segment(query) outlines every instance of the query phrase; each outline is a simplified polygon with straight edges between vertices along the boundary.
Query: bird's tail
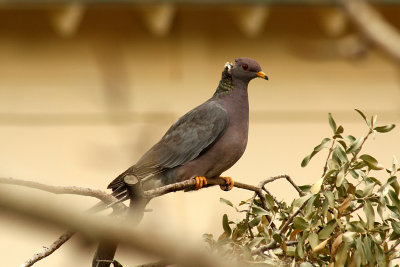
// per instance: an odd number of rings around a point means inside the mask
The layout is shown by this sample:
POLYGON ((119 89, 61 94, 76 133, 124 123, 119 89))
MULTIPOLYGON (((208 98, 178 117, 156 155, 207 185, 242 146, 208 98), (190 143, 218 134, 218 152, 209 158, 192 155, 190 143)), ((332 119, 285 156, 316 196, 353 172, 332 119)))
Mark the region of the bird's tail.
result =
POLYGON ((124 179, 127 175, 132 174, 132 170, 130 169, 128 169, 117 177, 109 184, 107 188, 112 190, 113 191, 112 194, 113 196, 120 200, 126 198, 127 196, 127 190, 126 185, 124 181, 124 179))

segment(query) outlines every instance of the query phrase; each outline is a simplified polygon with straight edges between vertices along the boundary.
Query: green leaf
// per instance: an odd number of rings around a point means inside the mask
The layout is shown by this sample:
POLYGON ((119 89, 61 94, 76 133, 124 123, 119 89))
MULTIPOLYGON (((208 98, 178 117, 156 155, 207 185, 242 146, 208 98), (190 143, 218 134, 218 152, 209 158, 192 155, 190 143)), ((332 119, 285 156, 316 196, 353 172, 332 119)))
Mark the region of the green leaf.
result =
POLYGON ((370 124, 372 128, 373 127, 374 127, 377 120, 377 115, 375 115, 371 116, 370 124))
POLYGON ((266 205, 269 210, 273 210, 274 206, 275 205, 274 200, 272 196, 268 194, 265 194, 266 201, 266 205))
POLYGON ((357 248, 354 252, 354 261, 355 265, 352 266, 362 266, 362 263, 364 259, 361 255, 361 253, 357 248))
POLYGON ((324 138, 320 144, 315 147, 314 148, 311 154, 305 157, 302 162, 301 165, 302 167, 306 167, 313 156, 315 155, 324 148, 325 148, 325 144, 331 140, 330 138, 324 138))
POLYGON ((397 177, 393 177, 396 179, 392 180, 394 181, 390 183, 390 185, 395 191, 396 195, 399 195, 399 184, 397 180, 397 177))
POLYGON ((335 257, 335 262, 334 266, 336 267, 340 267, 345 266, 345 265, 347 258, 347 250, 348 246, 347 243, 342 243, 338 249, 336 254, 335 257))
POLYGON ((369 230, 372 230, 374 227, 375 217, 375 213, 373 208, 370 202, 371 201, 366 200, 364 205, 363 209, 366 215, 367 221, 367 225, 369 230))
POLYGON ((342 237, 343 241, 347 243, 351 243, 356 239, 354 238, 358 235, 357 234, 356 232, 351 232, 347 231, 349 232, 345 232, 342 237))
POLYGON ((318 235, 320 240, 324 240, 328 238, 331 234, 335 228, 336 226, 336 221, 337 220, 333 219, 320 231, 318 235))
POLYGON ((336 123, 335 122, 333 118, 331 113, 328 113, 328 115, 329 123, 332 129, 334 134, 336 133, 337 129, 336 123))
POLYGON ((247 246, 250 248, 254 248, 253 247, 258 245, 264 238, 265 237, 256 237, 251 241, 249 242, 247 246))
POLYGON ((361 146, 364 140, 364 137, 359 137, 361 138, 356 139, 350 146, 346 152, 347 154, 355 152, 359 149, 360 149, 361 146))
POLYGON ((398 167, 398 161, 396 156, 394 154, 392 157, 392 166, 391 170, 393 173, 397 171, 398 167))
POLYGON ((325 144, 329 142, 332 139, 328 138, 324 138, 321 142, 320 144, 315 147, 314 146, 314 151, 318 152, 325 148, 325 144))
POLYGON ((223 198, 220 198, 220 202, 229 206, 234 207, 231 201, 228 200, 223 198))
POLYGON ((252 212, 258 215, 270 215, 270 213, 262 208, 257 206, 253 206, 252 208, 252 212))
POLYGON ((305 185, 299 185, 299 188, 304 192, 309 192, 312 186, 307 184, 305 185))
POLYGON ((293 205, 297 207, 299 207, 306 201, 313 196, 313 194, 309 194, 304 196, 303 196, 294 200, 293 205))
POLYGON ((338 162, 337 161, 333 159, 329 159, 328 162, 328 169, 331 170, 339 170, 340 166, 338 162))
POLYGON ((346 142, 352 143, 357 139, 354 137, 355 136, 349 135, 344 138, 344 139, 348 141, 346 142))
POLYGON ((259 225, 260 221, 261 223, 262 215, 259 216, 255 217, 254 219, 249 222, 249 226, 251 227, 255 227, 255 226, 259 225))
POLYGON ((327 214, 329 208, 329 204, 327 199, 324 199, 323 204, 322 202, 322 206, 321 213, 323 218, 324 218, 328 215, 327 214))
POLYGON ((232 232, 232 231, 229 224, 228 217, 225 213, 223 216, 223 227, 224 231, 228 237, 230 237, 232 232))
POLYGON ((397 234, 400 234, 400 223, 396 221, 392 220, 391 223, 393 231, 397 234))
POLYGON ((399 209, 395 206, 390 205, 386 205, 388 206, 386 207, 394 213, 399 213, 399 209))
POLYGON ((377 178, 373 177, 367 177, 366 181, 367 181, 371 183, 375 183, 373 184, 377 185, 381 186, 382 184, 377 178))
POLYGON ((305 219, 301 217, 298 216, 293 219, 293 225, 295 229, 299 229, 302 230, 307 229, 309 225, 305 219))
POLYGON ((380 216, 381 220, 384 221, 383 210, 384 212, 384 204, 383 206, 380 202, 377 207, 377 211, 379 216, 380 216))
POLYGON ((386 261, 386 257, 384 252, 381 247, 377 244, 375 242, 374 247, 374 253, 379 267, 386 267, 388 266, 388 262, 386 261))
POLYGON ((322 183, 323 185, 324 178, 320 178, 311 188, 311 190, 310 190, 312 194, 314 194, 318 193, 321 189, 322 183))
POLYGON ((324 195, 325 195, 328 201, 329 205, 329 207, 334 208, 335 203, 334 200, 334 196, 332 192, 330 191, 324 191, 324 195))
POLYGON ((366 254, 366 257, 369 262, 370 262, 371 266, 375 266, 375 260, 372 253, 373 246, 373 242, 368 235, 364 237, 364 246, 366 254))
POLYGON ((337 176, 336 183, 336 187, 340 187, 342 184, 344 180, 345 176, 345 172, 343 168, 339 171, 339 172, 337 176))
POLYGON ((343 147, 343 149, 347 150, 347 146, 346 142, 342 140, 338 140, 337 142, 343 147))
POLYGON ((400 201, 397 195, 394 191, 390 189, 388 192, 388 194, 391 200, 392 200, 392 204, 395 205, 400 211, 400 201))
POLYGON ((333 151, 333 155, 334 154, 339 158, 341 162, 345 163, 349 161, 346 154, 340 146, 336 146, 333 151))
POLYGON ((359 175, 356 171, 351 169, 349 172, 355 180, 356 179, 360 176, 359 175))
POLYGON ((279 233, 274 233, 272 236, 275 241, 280 244, 283 242, 281 235, 277 234, 279 233))
POLYGON ((342 134, 344 131, 344 129, 342 125, 340 125, 337 129, 335 134, 342 134))
POLYGON ((363 192, 363 197, 365 197, 371 195, 374 187, 376 185, 373 183, 369 183, 364 187, 363 192))
POLYGON ((365 121, 368 126, 370 127, 370 123, 369 122, 364 114, 364 113, 357 109, 354 110, 357 111, 362 117, 365 121))
POLYGON ((306 167, 311 159, 312 155, 310 155, 312 154, 308 155, 303 159, 301 163, 301 167, 306 167))
POLYGON ((314 232, 311 232, 308 237, 309 243, 312 249, 314 250, 314 249, 319 243, 319 241, 318 234, 314 232))
POLYGON ((308 217, 312 215, 313 212, 315 212, 315 208, 314 203, 317 198, 318 196, 319 198, 319 194, 316 194, 314 195, 309 199, 307 204, 305 208, 306 217, 307 221, 309 219, 308 217))
POLYGON ((365 154, 364 154, 359 157, 359 158, 363 160, 368 166, 371 169, 375 170, 379 170, 383 169, 383 166, 380 164, 378 162, 375 158, 369 155, 365 154))
POLYGON ((361 237, 356 239, 356 250, 359 254, 360 252, 360 256, 363 262, 364 262, 366 257, 365 256, 366 252, 365 251, 364 245, 361 239, 361 237))
POLYGON ((301 237, 298 238, 298 244, 297 244, 295 253, 298 257, 303 258, 304 258, 304 244, 306 239, 307 239, 309 233, 306 229, 301 236, 301 237))
POLYGON ((375 126, 374 130, 381 133, 385 133, 390 131, 395 128, 395 124, 390 124, 388 125, 376 127, 375 126))
MULTIPOLYGON (((387 186, 392 184, 393 182, 397 181, 397 177, 396 176, 393 176, 389 177, 386 183, 382 186, 381 187, 378 191, 381 192, 383 192, 387 186)), ((397 191, 396 194, 398 194, 397 191)))

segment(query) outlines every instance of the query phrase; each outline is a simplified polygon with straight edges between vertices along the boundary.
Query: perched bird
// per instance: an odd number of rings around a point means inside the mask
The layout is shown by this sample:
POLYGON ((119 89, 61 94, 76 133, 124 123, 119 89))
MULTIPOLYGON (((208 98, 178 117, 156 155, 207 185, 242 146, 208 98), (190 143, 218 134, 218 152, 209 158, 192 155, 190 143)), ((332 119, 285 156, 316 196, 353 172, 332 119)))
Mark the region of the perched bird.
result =
POLYGON ((235 182, 229 177, 220 177, 221 174, 235 164, 243 154, 247 145, 249 116, 248 89, 248 83, 254 78, 259 77, 268 80, 267 76, 262 72, 259 64, 251 58, 237 58, 234 63, 226 63, 220 82, 213 96, 204 103, 191 110, 175 122, 158 142, 139 159, 137 163, 121 174, 109 184, 108 188, 113 190, 113 195, 120 199, 126 197, 127 193, 124 178, 129 175, 133 175, 140 179, 144 190, 152 189, 157 187, 190 179, 196 179, 196 190, 207 185, 207 178, 223 178, 227 183, 220 189, 231 190, 235 182))

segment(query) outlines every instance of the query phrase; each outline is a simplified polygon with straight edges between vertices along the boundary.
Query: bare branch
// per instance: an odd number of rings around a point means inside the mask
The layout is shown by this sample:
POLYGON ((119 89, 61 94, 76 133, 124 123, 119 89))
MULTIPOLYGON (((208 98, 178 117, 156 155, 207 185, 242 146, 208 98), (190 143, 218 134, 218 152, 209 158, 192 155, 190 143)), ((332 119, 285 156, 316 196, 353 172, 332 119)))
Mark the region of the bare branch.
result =
POLYGON ((71 208, 61 205, 25 195, 24 199, 9 192, 2 190, 0 196, 0 210, 4 212, 9 212, 22 217, 26 220, 34 220, 44 225, 51 225, 63 227, 76 231, 89 239, 93 239, 120 243, 140 252, 167 260, 185 266, 232 266, 232 263, 224 263, 215 256, 203 253, 199 250, 190 246, 187 241, 178 241, 175 236, 174 239, 165 239, 154 233, 154 231, 140 231, 136 230, 128 223, 118 223, 110 218, 103 218, 100 220, 86 214, 80 214, 71 208))
POLYGON ((44 258, 50 255, 71 238, 75 233, 76 232, 68 230, 63 234, 55 241, 48 247, 44 247, 46 248, 41 252, 36 254, 31 258, 19 267, 27 267, 31 266, 35 263, 44 258))
MULTIPOLYGON (((90 213, 94 213, 106 209, 108 206, 105 204, 110 204, 115 202, 118 200, 113 196, 103 191, 99 190, 95 190, 90 188, 86 188, 71 186, 54 186, 31 181, 22 180, 10 178, 0 178, 0 183, 14 185, 18 185, 31 188, 37 189, 56 194, 71 194, 84 196, 88 196, 97 198, 102 201, 90 208, 87 212, 90 213)), ((75 233, 75 231, 69 230, 63 234, 49 246, 45 248, 42 252, 34 254, 30 259, 25 262, 22 266, 26 267, 30 266, 53 253, 72 237, 75 233)), ((115 214, 124 212, 128 208, 122 203, 118 203, 112 206, 115 214)))
POLYGON ((400 63, 400 34, 398 30, 387 22, 385 20, 370 4, 365 1, 359 0, 339 0, 339 1, 348 15, 348 16, 355 24, 367 39, 385 51, 390 56, 400 63))
MULTIPOLYGON (((100 210, 106 207, 113 206, 117 204, 122 206, 119 211, 125 211, 127 207, 114 197, 102 191, 88 188, 55 186, 48 185, 30 181, 19 180, 8 178, 0 178, 0 183, 19 185, 38 189, 57 194, 72 194, 96 197, 108 204, 107 206, 99 204, 89 210, 90 211, 95 211, 100 210)), ((254 195, 248 209, 251 210, 256 196, 260 197, 261 206, 267 210, 266 199, 262 191, 269 193, 265 188, 265 185, 278 179, 287 179, 299 193, 302 197, 304 193, 287 174, 283 174, 277 176, 271 177, 261 182, 258 187, 251 185, 238 182, 235 182, 234 187, 243 189, 253 191, 254 195)), ((186 189, 194 188, 196 182, 194 179, 190 179, 143 192, 143 197, 146 199, 150 199, 172 192, 174 192, 186 189)), ((29 266, 41 259, 51 254, 70 238, 74 233, 74 231, 69 231, 58 238, 49 248, 42 252, 34 255, 27 263, 32 262, 29 266)), ((213 178, 208 179, 208 186, 217 185, 225 185, 225 181, 223 179, 213 178)), ((285 226, 280 230, 279 234, 281 234, 291 222, 296 215, 301 211, 301 207, 291 218, 290 218, 285 226)), ((116 242, 120 240, 111 240, 105 239, 105 241, 116 242)), ((275 244, 269 244, 266 246, 275 246, 275 244)))
MULTIPOLYGON (((168 193, 173 192, 180 191, 186 189, 194 188, 196 182, 194 179, 190 179, 184 181, 164 186, 154 189, 145 191, 143 195, 147 198, 153 198, 161 196, 168 193)), ((255 192, 259 191, 260 188, 259 188, 255 186, 242 183, 235 181, 234 186, 234 187, 243 189, 255 192)), ((207 179, 207 187, 213 185, 225 185, 225 181, 223 179, 215 178, 211 178, 207 179)))
POLYGON ((96 198, 108 204, 116 200, 111 195, 103 191, 89 188, 85 188, 73 186, 54 186, 36 182, 24 180, 10 178, 6 178, 0 177, 0 183, 14 185, 18 185, 31 188, 37 189, 56 194, 71 194, 84 196, 88 196, 96 198))
POLYGON ((282 179, 285 178, 298 192, 300 196, 304 196, 305 194, 294 182, 289 175, 285 174, 282 174, 277 176, 271 177, 261 182, 260 181, 259 187, 263 188, 265 184, 272 182, 278 179, 282 179))

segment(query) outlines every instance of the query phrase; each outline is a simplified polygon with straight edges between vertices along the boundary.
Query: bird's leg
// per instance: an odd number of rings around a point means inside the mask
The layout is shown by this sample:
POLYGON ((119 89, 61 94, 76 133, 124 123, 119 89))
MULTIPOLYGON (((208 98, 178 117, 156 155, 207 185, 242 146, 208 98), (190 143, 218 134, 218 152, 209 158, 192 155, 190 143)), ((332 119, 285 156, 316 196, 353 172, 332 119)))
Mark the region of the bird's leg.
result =
POLYGON ((207 182, 206 177, 201 176, 197 176, 196 178, 195 176, 196 184, 196 190, 198 190, 202 188, 202 187, 207 185, 207 182))
POLYGON ((228 191, 230 191, 233 187, 234 186, 234 182, 232 178, 230 177, 219 177, 217 178, 225 180, 226 184, 224 185, 220 185, 221 190, 228 191))

